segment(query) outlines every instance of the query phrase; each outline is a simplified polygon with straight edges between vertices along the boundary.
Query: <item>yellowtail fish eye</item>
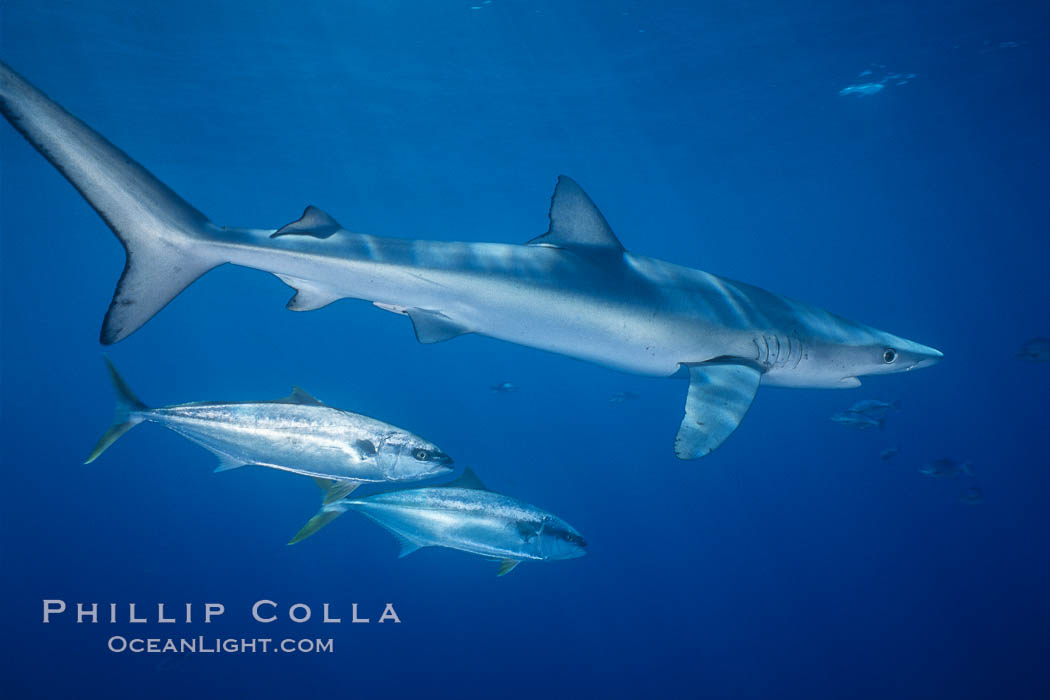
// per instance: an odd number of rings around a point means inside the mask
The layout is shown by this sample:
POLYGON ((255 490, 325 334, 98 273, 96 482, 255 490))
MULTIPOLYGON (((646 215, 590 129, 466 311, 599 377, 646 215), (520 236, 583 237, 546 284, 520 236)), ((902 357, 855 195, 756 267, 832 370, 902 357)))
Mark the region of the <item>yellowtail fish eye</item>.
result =
POLYGON ((897 353, 893 348, 888 348, 884 350, 883 357, 885 363, 890 364, 894 362, 897 358, 897 353))
POLYGON ((413 456, 419 461, 426 461, 430 454, 425 450, 421 449, 414 450, 413 456))

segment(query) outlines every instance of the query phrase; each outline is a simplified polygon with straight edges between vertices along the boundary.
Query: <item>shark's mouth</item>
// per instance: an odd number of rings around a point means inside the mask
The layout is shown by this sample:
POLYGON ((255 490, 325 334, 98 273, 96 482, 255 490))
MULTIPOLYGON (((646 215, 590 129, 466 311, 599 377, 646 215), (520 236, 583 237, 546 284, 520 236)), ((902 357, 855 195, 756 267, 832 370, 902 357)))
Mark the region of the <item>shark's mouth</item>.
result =
POLYGON ((840 380, 840 385, 844 388, 852 388, 861 386, 861 382, 855 375, 850 377, 846 377, 840 380))

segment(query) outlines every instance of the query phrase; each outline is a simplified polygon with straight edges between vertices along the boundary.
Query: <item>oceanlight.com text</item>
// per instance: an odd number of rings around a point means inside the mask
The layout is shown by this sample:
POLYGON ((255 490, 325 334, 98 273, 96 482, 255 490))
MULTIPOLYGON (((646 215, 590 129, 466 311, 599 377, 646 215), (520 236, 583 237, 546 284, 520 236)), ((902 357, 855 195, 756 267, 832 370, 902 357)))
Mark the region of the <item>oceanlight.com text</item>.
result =
POLYGON ((269 638, 221 638, 204 636, 184 638, 130 638, 117 635, 108 638, 107 647, 110 652, 117 653, 286 653, 334 653, 334 640, 330 638, 273 639, 269 638))

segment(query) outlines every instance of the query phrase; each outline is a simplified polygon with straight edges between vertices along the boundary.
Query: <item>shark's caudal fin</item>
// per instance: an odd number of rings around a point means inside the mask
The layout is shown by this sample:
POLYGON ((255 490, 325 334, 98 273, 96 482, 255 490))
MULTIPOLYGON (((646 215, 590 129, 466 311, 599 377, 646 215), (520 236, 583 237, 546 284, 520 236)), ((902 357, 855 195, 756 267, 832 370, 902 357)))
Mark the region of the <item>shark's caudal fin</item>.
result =
POLYGON ((100 337, 103 344, 115 343, 133 333, 198 277, 223 262, 201 240, 218 230, 207 218, 131 158, 0 62, 0 111, 23 136, 67 178, 116 234, 126 250, 126 264, 103 324, 100 337))
POLYGON ((96 445, 86 460, 85 465, 93 462, 111 445, 126 432, 144 419, 132 413, 148 410, 148 406, 137 398, 117 371, 107 356, 106 362, 116 393, 116 405, 113 423, 96 445))

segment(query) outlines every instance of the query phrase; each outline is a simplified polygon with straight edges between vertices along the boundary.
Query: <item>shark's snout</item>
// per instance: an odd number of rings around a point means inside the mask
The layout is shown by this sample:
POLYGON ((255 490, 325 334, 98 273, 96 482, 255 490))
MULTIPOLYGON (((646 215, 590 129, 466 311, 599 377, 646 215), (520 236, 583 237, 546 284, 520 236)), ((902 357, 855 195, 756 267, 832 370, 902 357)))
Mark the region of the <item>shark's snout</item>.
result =
POLYGON ((933 348, 925 346, 920 346, 922 349, 915 352, 916 360, 908 369, 918 369, 932 366, 938 363, 943 357, 943 353, 933 348))

